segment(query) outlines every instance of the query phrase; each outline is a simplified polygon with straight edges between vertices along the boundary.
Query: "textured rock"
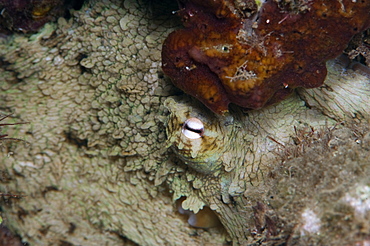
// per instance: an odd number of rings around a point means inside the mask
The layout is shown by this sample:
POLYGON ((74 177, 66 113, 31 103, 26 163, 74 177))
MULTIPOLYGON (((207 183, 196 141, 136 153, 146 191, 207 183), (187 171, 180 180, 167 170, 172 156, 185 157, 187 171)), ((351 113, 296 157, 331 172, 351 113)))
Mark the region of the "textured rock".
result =
POLYGON ((359 106, 355 103, 341 103, 352 98, 361 98, 361 105, 365 105, 368 100, 367 77, 339 67, 337 63, 329 63, 328 68, 331 104, 344 106, 336 107, 321 104, 319 98, 329 91, 326 86, 311 90, 312 94, 301 92, 312 107, 307 107, 297 94, 283 102, 257 111, 244 112, 233 108, 228 116, 215 116, 194 100, 176 90, 163 76, 160 67, 160 47, 165 37, 176 27, 176 23, 161 5, 147 8, 144 2, 128 1, 90 1, 69 20, 59 19, 57 24, 46 25, 40 32, 32 36, 16 35, 0 42, 0 107, 5 112, 14 111, 14 118, 6 122, 31 122, 0 129, 11 137, 22 138, 28 142, 1 142, 0 192, 23 195, 20 199, 9 199, 1 205, 3 221, 10 229, 31 245, 164 245, 221 245, 232 240, 233 244, 288 242, 296 243, 345 242, 349 244, 366 240, 369 213, 366 198, 368 194, 368 136, 366 127, 359 127, 368 120, 368 108, 359 106), (199 154, 187 156, 188 151, 180 152, 193 144, 181 136, 182 125, 188 117, 196 117, 204 122, 208 136, 213 137, 217 145, 216 152, 201 147, 199 154), (228 233, 221 229, 196 229, 189 226, 185 218, 177 212, 175 201, 184 197, 182 208, 196 213, 205 206, 214 210, 228 233), (216 153, 223 160, 216 163, 216 168, 210 163, 211 170, 202 173, 195 171, 203 159, 216 153), (337 92, 335 85, 339 73, 342 87, 348 86, 356 89, 337 92), (350 233, 332 233, 339 228, 350 233), (337 124, 345 119, 349 124, 337 124))
POLYGON ((370 1, 329 1, 322 0, 300 1, 277 1, 269 0, 263 1, 262 5, 257 12, 257 6, 246 7, 255 1, 242 1, 247 5, 240 5, 239 1, 208 0, 179 0, 180 9, 178 13, 184 24, 185 28, 172 32, 164 42, 162 53, 163 70, 172 80, 175 85, 188 94, 194 96, 214 112, 220 114, 227 112, 229 103, 233 103, 244 108, 257 109, 281 101, 291 94, 295 88, 314 88, 322 85, 327 73, 325 63, 341 54, 355 34, 363 32, 370 27, 370 1))

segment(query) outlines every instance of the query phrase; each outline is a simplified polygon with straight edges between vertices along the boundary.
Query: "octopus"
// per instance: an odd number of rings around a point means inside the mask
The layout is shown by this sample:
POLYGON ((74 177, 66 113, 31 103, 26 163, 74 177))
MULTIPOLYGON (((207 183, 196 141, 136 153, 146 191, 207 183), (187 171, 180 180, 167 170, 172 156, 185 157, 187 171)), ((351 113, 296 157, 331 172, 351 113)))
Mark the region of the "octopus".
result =
MULTIPOLYGON (((328 73, 325 86, 310 90, 299 90, 299 96, 295 94, 276 105, 272 105, 260 110, 251 111, 246 114, 241 110, 234 109, 231 115, 214 115, 197 100, 185 96, 166 99, 165 105, 170 112, 166 130, 168 137, 167 144, 183 163, 175 163, 188 171, 183 179, 191 182, 189 189, 180 193, 193 201, 195 196, 206 197, 207 203, 202 202, 182 205, 187 209, 198 211, 200 207, 209 206, 218 214, 222 223, 228 231, 233 231, 233 238, 237 238, 237 245, 252 245, 262 237, 263 241, 276 240, 280 242, 293 242, 304 235, 311 237, 327 226, 329 236, 323 238, 325 242, 332 240, 332 224, 330 212, 339 212, 339 207, 331 211, 323 209, 327 201, 317 207, 313 205, 304 205, 310 198, 318 202, 322 200, 313 194, 317 191, 326 193, 320 187, 332 187, 341 183, 328 178, 340 176, 344 179, 350 178, 338 173, 342 169, 357 169, 342 158, 348 158, 357 163, 368 173, 368 160, 361 161, 355 160, 360 152, 368 150, 367 144, 370 138, 370 134, 358 122, 356 128, 364 130, 358 138, 346 127, 341 127, 338 122, 358 120, 360 122, 370 118, 370 111, 366 106, 369 99, 369 76, 360 75, 363 67, 355 72, 349 70, 343 72, 343 60, 328 61, 328 73), (284 226, 286 221, 292 221, 297 207, 303 205, 305 208, 299 216, 299 226, 292 230, 284 226), (361 149, 355 151, 354 157, 343 157, 345 139, 353 139, 348 142, 354 144, 351 148, 361 149), (301 182, 310 184, 307 187, 317 187, 310 191, 298 187, 301 182), (208 197, 210 190, 218 190, 218 198, 208 197), (292 235, 292 239, 283 239, 285 233, 292 235), (290 194, 290 185, 298 188, 291 188, 298 194, 290 194), (242 210, 250 216, 240 216, 239 210, 242 210), (281 162, 278 166, 274 160, 278 155, 281 162), (362 94, 361 98, 353 98, 349 95, 362 94), (350 84, 345 78, 352 78, 350 84), (353 87, 352 81, 359 87, 353 87), (256 205, 250 207, 251 202, 256 205)), ((352 194, 350 198, 337 197, 339 203, 357 201, 358 196, 352 194)))
MULTIPOLYGON (((7 124, 30 122, 26 124, 0 126, 1 134, 26 141, 1 141, 0 162, 0 193, 17 195, 19 198, 1 197, 1 217, 5 226, 25 244, 42 246, 53 245, 225 245, 287 244, 304 245, 332 244, 337 245, 365 245, 368 241, 369 215, 370 136, 368 122, 370 118, 369 99, 369 73, 366 69, 337 60, 327 62, 327 74, 324 85, 310 90, 298 89, 283 101, 257 110, 245 111, 238 107, 230 108, 229 115, 214 114, 196 99, 180 92, 163 73, 161 66, 161 45, 168 34, 178 28, 175 16, 170 13, 178 7, 168 5, 162 1, 150 1, 157 7, 146 9, 148 1, 126 0, 90 0, 68 20, 60 18, 57 23, 51 23, 32 35, 16 34, 0 41, 0 104, 3 116, 13 114, 0 123, 7 124), (199 218, 202 214, 211 219, 210 212, 219 220, 199 218)), ((292 8, 287 4, 293 1, 280 1, 279 7, 292 8)))
POLYGON ((280 2, 281 1, 268 0, 258 7, 254 1, 202 1, 180 0, 178 14, 181 18, 185 27, 170 34, 164 42, 162 50, 162 67, 165 74, 169 76, 174 84, 186 93, 198 99, 214 112, 219 114, 223 114, 228 111, 228 105, 232 103, 248 109, 258 109, 282 100, 292 93, 296 87, 314 88, 322 85, 327 73, 325 62, 336 57, 342 53, 354 35, 370 27, 370 1, 328 1, 324 0, 280 2))

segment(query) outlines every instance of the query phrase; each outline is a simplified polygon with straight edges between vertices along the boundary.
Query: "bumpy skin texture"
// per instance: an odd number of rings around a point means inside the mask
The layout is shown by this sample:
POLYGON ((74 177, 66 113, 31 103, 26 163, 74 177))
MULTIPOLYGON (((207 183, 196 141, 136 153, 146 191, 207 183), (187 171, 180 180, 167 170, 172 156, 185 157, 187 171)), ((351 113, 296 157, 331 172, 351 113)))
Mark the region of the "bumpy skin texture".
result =
MULTIPOLYGON (((361 210, 368 217, 370 213, 368 204, 359 202, 361 192, 370 188, 366 180, 370 170, 367 144, 369 135, 366 123, 370 117, 370 111, 366 106, 369 100, 370 91, 368 86, 369 78, 344 69, 336 63, 330 62, 328 66, 328 77, 325 85, 317 89, 299 91, 300 95, 305 97, 312 108, 308 109, 298 97, 294 96, 274 106, 270 106, 265 109, 242 114, 235 108, 232 113, 233 121, 228 117, 209 115, 206 108, 189 98, 167 99, 165 104, 171 112, 167 129, 174 150, 187 165, 189 169, 183 180, 181 195, 187 196, 193 202, 184 206, 196 211, 202 204, 194 202, 195 197, 202 197, 201 201, 217 211, 223 224, 240 245, 244 245, 262 242, 267 245, 278 243, 335 245, 344 243, 350 244, 367 238, 367 233, 359 237, 354 227, 367 224, 356 210, 361 210), (199 156, 190 154, 200 144, 181 135, 181 126, 185 118, 196 117, 205 122, 205 128, 223 135, 216 138, 219 153, 207 147, 208 135, 204 136, 205 147, 201 149, 199 156), (206 176, 194 173, 191 169, 198 171, 203 160, 212 159, 216 154, 222 162, 221 168, 217 162, 209 169, 206 176), (352 128, 342 127, 337 124, 344 121, 353 122, 352 128), (349 216, 352 224, 347 227, 341 216, 349 216), (337 225, 341 231, 349 230, 351 233, 333 234, 337 225), (186 191, 185 184, 189 179, 192 183, 186 191), (319 113, 316 108, 322 110, 329 118, 319 113), (360 170, 361 174, 349 175, 360 170), (361 126, 360 122, 365 122, 365 127, 361 126), (341 215, 336 217, 332 213, 341 215)), ((178 183, 180 178, 172 177, 178 183)), ((178 188, 172 184, 174 191, 178 188)), ((202 168, 209 167, 209 163, 202 168)))
POLYGON ((170 34, 163 45, 162 54, 163 71, 172 79, 173 83, 185 92, 197 98, 213 111, 220 114, 227 112, 229 103, 233 103, 245 108, 256 109, 279 101, 285 98, 297 87, 312 88, 322 85, 326 75, 325 62, 339 55, 345 48, 353 35, 366 29, 370 24, 370 1, 328 1, 324 0, 300 1, 286 5, 282 2, 278 3, 272 0, 265 1, 258 12, 252 8, 247 12, 234 5, 234 1, 200 1, 182 0, 180 4, 179 14, 185 24, 185 29, 178 30, 170 34))
POLYGON ((311 90, 309 95, 300 90, 300 95, 310 100, 310 109, 296 94, 281 103, 248 113, 233 109, 228 117, 214 115, 201 104, 176 90, 169 80, 164 79, 160 67, 160 47, 166 36, 175 28, 170 9, 162 17, 164 6, 147 7, 143 1, 100 1, 89 2, 68 21, 60 18, 57 25, 49 25, 33 36, 15 35, 12 39, 0 41, 1 68, 0 99, 1 109, 14 112, 14 118, 6 122, 31 122, 26 125, 10 126, 0 130, 10 136, 26 139, 30 144, 19 142, 2 142, 0 169, 0 192, 23 195, 21 199, 10 199, 1 205, 1 215, 6 226, 31 245, 164 245, 223 245, 231 241, 234 245, 259 244, 272 244, 276 242, 339 244, 363 243, 370 236, 363 229, 369 227, 368 184, 369 169, 369 133, 357 125, 370 119, 368 78, 330 62, 325 86, 311 90), (181 207, 197 212, 206 205, 216 212, 225 229, 195 229, 190 227, 175 206, 175 200, 186 197, 181 207), (197 117, 204 122, 215 149, 208 149, 210 141, 200 142, 201 148, 189 155, 194 144, 181 136, 181 126, 188 117, 197 117), (355 115, 356 122, 351 129, 337 124, 344 120, 352 122, 355 115), (203 167, 204 160, 212 160, 216 153, 223 162, 208 163, 203 167), (316 221, 318 226, 310 227, 308 221, 316 221), (340 131, 329 131, 335 124, 340 131))
POLYGON ((2 204, 4 223, 31 245, 131 245, 135 243, 142 245, 201 245, 207 242, 217 245, 224 241, 223 235, 191 228, 177 210, 165 186, 154 186, 156 171, 167 160, 165 131, 163 123, 166 113, 162 103, 169 92, 161 79, 160 62, 160 45, 165 37, 173 28, 175 21, 171 20, 171 10, 163 17, 157 9, 163 9, 163 5, 152 8, 138 1, 91 1, 80 10, 75 12, 70 20, 59 19, 57 25, 48 24, 38 33, 32 36, 16 35, 8 40, 1 40, 1 108, 14 112, 17 117, 23 115, 21 119, 8 119, 7 122, 31 122, 24 127, 1 129, 10 136, 25 139, 30 143, 8 142, 2 143, 0 192, 25 195, 25 197, 2 204))

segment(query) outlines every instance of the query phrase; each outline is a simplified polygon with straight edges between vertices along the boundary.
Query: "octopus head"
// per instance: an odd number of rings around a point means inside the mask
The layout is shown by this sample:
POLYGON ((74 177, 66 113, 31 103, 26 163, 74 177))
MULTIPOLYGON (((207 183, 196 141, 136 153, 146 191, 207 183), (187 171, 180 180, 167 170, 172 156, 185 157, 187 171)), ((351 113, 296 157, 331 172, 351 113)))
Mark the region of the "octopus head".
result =
POLYGON ((166 131, 168 144, 182 161, 191 168, 198 172, 205 174, 212 174, 216 175, 222 169, 223 163, 223 156, 228 150, 229 142, 229 138, 232 134, 234 126, 232 117, 223 117, 220 119, 209 113, 209 115, 203 110, 199 110, 195 107, 189 107, 188 104, 177 101, 171 98, 166 100, 165 106, 169 109, 170 113, 167 123, 166 131))

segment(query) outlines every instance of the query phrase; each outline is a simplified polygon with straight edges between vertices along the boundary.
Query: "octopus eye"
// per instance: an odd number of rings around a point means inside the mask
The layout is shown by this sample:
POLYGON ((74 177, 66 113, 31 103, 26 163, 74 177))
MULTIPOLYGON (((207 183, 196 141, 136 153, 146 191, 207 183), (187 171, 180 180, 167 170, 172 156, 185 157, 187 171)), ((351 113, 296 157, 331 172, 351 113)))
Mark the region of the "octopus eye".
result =
POLYGON ((229 50, 230 49, 226 46, 224 46, 221 48, 223 52, 228 52, 229 50))
POLYGON ((190 139, 197 139, 202 137, 204 133, 204 126, 202 122, 199 119, 195 118, 188 118, 184 123, 182 127, 182 132, 184 135, 186 137, 190 139))

